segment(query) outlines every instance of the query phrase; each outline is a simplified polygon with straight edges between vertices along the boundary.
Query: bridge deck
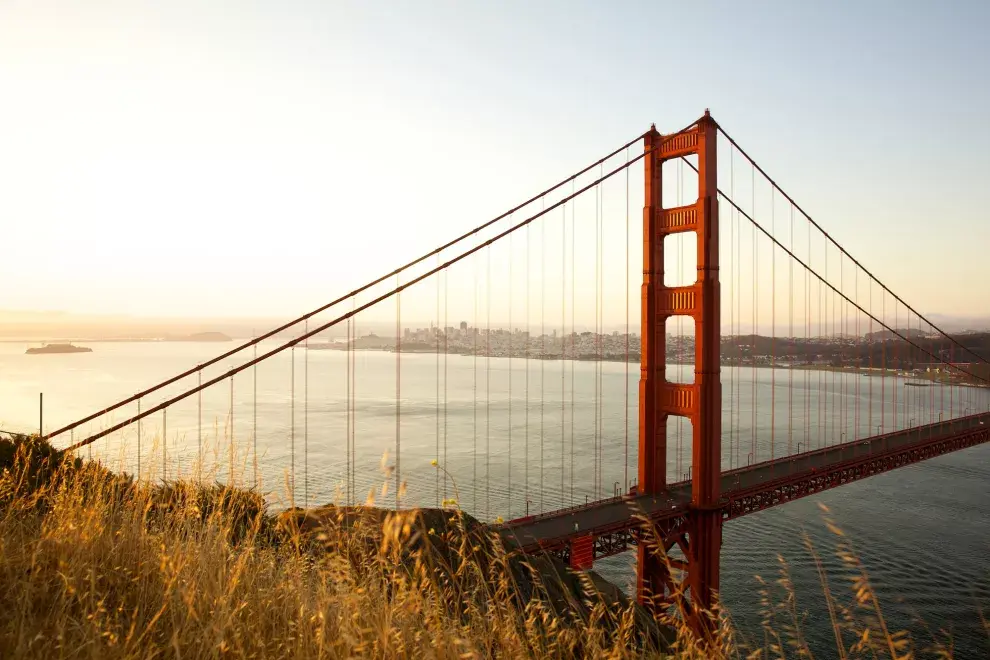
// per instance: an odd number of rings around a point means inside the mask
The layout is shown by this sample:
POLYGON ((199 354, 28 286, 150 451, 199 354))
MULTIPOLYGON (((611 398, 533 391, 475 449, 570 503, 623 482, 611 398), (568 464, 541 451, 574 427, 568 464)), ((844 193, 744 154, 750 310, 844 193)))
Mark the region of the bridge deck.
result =
MULTIPOLYGON (((812 478, 820 472, 862 459, 892 454, 939 439, 965 434, 990 423, 990 412, 922 426, 837 445, 725 472, 721 478, 721 490, 724 500, 737 493, 753 490, 777 482, 783 478, 796 480, 812 478)), ((503 536, 527 550, 557 545, 581 534, 601 534, 636 527, 638 518, 645 516, 657 521, 682 515, 691 502, 690 482, 679 482, 670 485, 664 493, 651 496, 626 495, 581 506, 508 522, 502 528, 503 536)))

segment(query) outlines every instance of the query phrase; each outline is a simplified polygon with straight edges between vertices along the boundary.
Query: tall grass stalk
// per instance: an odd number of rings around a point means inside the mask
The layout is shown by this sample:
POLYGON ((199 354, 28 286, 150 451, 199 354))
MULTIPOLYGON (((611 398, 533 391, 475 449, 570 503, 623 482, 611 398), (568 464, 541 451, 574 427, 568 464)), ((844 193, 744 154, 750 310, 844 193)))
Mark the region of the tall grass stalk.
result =
MULTIPOLYGON (((391 512, 373 507, 327 506, 272 514, 259 491, 211 482, 136 480, 95 463, 65 456, 40 441, 22 439, 16 443, 0 439, 0 625, 0 654, 4 659, 41 658, 123 659, 154 658, 572 658, 756 658, 815 657, 804 633, 807 620, 797 602, 787 563, 781 560, 779 580, 763 584, 763 638, 757 644, 738 635, 727 612, 703 613, 714 623, 707 639, 694 638, 676 601, 661 623, 594 573, 576 574, 548 557, 523 557, 505 549, 491 529, 447 504, 447 509, 391 512)), ((890 631, 869 577, 841 530, 828 519, 853 588, 850 602, 834 597, 817 554, 805 541, 820 572, 836 647, 817 651, 821 658, 910 658, 916 651, 906 633, 890 631)), ((646 542, 671 565, 659 542, 645 529, 646 542)), ((951 644, 931 648, 950 657, 951 644)))

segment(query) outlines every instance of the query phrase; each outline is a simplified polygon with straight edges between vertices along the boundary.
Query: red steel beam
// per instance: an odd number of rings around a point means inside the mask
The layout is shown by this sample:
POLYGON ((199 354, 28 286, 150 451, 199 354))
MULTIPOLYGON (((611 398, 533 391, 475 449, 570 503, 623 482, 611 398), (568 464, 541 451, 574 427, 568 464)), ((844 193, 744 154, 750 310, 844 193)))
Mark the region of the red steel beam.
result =
POLYGON ((856 458, 787 476, 747 489, 728 492, 723 503, 723 518, 727 520, 782 504, 868 477, 990 441, 990 427, 981 426, 952 434, 945 435, 914 444, 860 458, 856 458))
MULTIPOLYGON (((789 475, 748 488, 724 492, 720 502, 720 513, 723 520, 730 520, 875 475, 990 441, 990 424, 948 433, 887 451, 835 463, 789 475)), ((643 518, 647 518, 659 538, 687 530, 688 509, 683 506, 654 512, 649 517, 635 512, 635 498, 625 497, 631 504, 629 517, 621 521, 592 528, 582 528, 574 533, 526 544, 518 549, 527 554, 542 553, 565 554, 574 538, 588 535, 595 539, 594 560, 624 551, 628 545, 634 545, 644 526, 643 518)), ((613 502, 616 498, 567 509, 567 516, 584 509, 589 511, 605 503, 613 502)), ((502 532, 511 543, 512 528, 524 525, 531 519, 522 519, 503 526, 502 532)), ((540 519, 552 518, 559 511, 542 515, 540 519)))

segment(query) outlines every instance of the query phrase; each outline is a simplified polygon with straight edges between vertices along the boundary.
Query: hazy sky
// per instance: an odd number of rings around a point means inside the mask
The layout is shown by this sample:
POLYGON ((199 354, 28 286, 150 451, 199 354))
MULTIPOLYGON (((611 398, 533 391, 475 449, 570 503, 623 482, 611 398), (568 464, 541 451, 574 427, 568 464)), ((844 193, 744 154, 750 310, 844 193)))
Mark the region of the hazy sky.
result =
MULTIPOLYGON (((0 250, 0 309, 35 309, 163 315, 286 316, 305 311, 486 219, 657 124, 662 131, 680 128, 707 108, 842 244, 903 296, 924 311, 969 315, 990 313, 990 124, 988 2, 806 2, 375 2, 55 2, 2 0, 0 4, 0 250)), ((642 203, 633 199, 634 238, 642 203)))

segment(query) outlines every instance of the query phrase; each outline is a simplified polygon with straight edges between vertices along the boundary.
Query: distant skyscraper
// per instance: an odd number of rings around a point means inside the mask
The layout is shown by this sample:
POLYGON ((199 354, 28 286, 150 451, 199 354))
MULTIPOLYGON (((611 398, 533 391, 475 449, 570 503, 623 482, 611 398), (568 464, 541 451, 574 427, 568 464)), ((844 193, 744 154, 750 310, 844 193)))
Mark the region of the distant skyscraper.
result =
POLYGON ((460 324, 460 330, 463 331, 467 331, 468 325, 466 321, 462 321, 460 324))

